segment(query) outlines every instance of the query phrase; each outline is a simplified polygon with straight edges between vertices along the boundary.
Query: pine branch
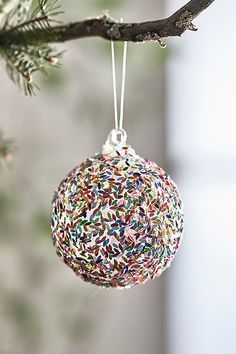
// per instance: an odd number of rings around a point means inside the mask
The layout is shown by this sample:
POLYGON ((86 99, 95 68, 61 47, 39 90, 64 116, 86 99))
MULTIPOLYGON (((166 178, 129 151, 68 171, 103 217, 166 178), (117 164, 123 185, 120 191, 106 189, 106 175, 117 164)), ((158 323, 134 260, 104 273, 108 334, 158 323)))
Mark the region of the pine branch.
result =
POLYGON ((10 30, 5 31, 5 35, 7 36, 11 33, 13 33, 19 31, 19 30, 27 28, 27 27, 32 25, 36 23, 40 23, 39 24, 43 21, 47 21, 48 20, 48 16, 46 15, 42 15, 44 16, 37 17, 26 21, 21 23, 18 25, 9 29, 10 30))
POLYGON ((192 21, 203 11, 215 1, 213 0, 192 0, 169 17, 164 19, 137 23, 121 23, 114 20, 106 13, 99 17, 69 24, 52 26, 52 22, 55 21, 54 17, 61 13, 58 3, 59 0, 24 0, 19 2, 19 5, 6 16, 5 21, 0 31, 0 55, 5 59, 8 73, 12 80, 20 86, 24 88, 26 94, 33 94, 35 86, 32 81, 32 74, 36 71, 46 74, 46 66, 49 64, 53 65, 57 63, 58 54, 48 44, 52 42, 64 42, 69 40, 95 36, 103 38, 107 40, 141 42, 155 40, 164 48, 163 38, 173 36, 180 36, 187 30, 195 31, 197 30, 192 21))
MULTIPOLYGON (((167 37, 176 36, 180 36, 187 30, 197 31, 192 22, 198 15, 214 2, 214 0, 191 0, 184 6, 169 17, 164 19, 137 23, 121 23, 114 20, 106 14, 100 17, 87 20, 66 25, 62 25, 53 27, 51 32, 47 34, 39 31, 37 35, 33 38, 41 43, 60 42, 87 37, 98 36, 108 40, 125 41, 130 41, 135 42, 155 40, 167 37)), ((0 46, 6 38, 4 32, 0 36, 0 46)), ((31 31, 28 32, 29 38, 32 34, 31 31)), ((10 40, 14 40, 13 36, 10 40)), ((19 37, 16 38, 18 41, 19 37)))
POLYGON ((58 13, 60 8, 57 0, 24 0, 19 3, 19 5, 7 14, 0 33, 0 38, 4 34, 5 41, 0 46, 0 54, 4 60, 5 59, 7 71, 10 77, 18 86, 24 90, 25 94, 31 95, 35 93, 35 88, 39 88, 33 82, 32 74, 37 71, 44 75, 47 75, 47 66, 57 64, 57 59, 60 54, 58 53, 46 43, 38 42, 37 38, 39 33, 46 35, 54 30, 52 30, 51 22, 58 13))

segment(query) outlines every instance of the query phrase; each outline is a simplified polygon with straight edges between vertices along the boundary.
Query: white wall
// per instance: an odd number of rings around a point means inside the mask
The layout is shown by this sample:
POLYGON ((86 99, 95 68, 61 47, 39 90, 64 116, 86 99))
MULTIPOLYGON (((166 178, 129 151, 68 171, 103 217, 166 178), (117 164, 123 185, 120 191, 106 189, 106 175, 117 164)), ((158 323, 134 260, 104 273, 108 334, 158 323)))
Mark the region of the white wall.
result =
MULTIPOLYGON (((236 307, 235 303, 236 283, 236 259, 235 255, 236 245, 235 215, 236 209, 236 141, 235 137, 236 123, 236 94, 235 90, 236 78, 236 43, 235 39, 236 25, 232 15, 236 10, 236 2, 215 1, 194 23, 200 28, 197 33, 189 32, 180 39, 169 40, 173 49, 173 54, 168 66, 168 117, 169 157, 173 167, 173 173, 183 197, 185 205, 186 219, 185 236, 181 250, 170 272, 168 287, 168 301, 169 354, 236 354, 236 307)), ((186 1, 168 0, 168 13, 183 5, 186 1)))

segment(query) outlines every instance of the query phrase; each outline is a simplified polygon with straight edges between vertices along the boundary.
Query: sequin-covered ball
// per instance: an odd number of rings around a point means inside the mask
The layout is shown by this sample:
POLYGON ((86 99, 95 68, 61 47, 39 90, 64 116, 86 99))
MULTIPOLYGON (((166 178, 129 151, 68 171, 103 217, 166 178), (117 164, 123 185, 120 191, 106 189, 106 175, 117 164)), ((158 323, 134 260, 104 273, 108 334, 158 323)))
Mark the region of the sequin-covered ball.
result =
POLYGON ((84 280, 105 287, 130 287, 134 285, 143 283, 161 274, 170 264, 179 247, 183 229, 183 217, 182 204, 176 186, 163 169, 158 166, 154 162, 140 158, 130 146, 124 146, 118 149, 89 158, 79 166, 72 170, 61 183, 54 197, 51 224, 52 237, 58 254, 73 271, 84 280))

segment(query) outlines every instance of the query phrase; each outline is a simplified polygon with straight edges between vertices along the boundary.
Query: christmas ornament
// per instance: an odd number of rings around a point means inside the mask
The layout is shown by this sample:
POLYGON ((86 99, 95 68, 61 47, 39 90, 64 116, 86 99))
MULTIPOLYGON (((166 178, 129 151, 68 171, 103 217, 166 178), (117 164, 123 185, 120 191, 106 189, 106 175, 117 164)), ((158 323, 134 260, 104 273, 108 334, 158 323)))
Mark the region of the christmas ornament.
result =
POLYGON ((115 113, 115 129, 110 133, 101 153, 89 158, 79 166, 72 170, 61 183, 53 199, 51 224, 52 238, 58 254, 69 267, 84 280, 103 287, 130 287, 134 285, 144 283, 148 280, 160 275, 170 264, 179 247, 183 230, 183 217, 182 204, 175 184, 161 167, 155 163, 138 156, 133 148, 126 143, 127 134, 122 128, 124 96, 126 45, 124 49, 120 120, 118 125, 115 71, 114 48, 112 42, 112 53, 115 113))

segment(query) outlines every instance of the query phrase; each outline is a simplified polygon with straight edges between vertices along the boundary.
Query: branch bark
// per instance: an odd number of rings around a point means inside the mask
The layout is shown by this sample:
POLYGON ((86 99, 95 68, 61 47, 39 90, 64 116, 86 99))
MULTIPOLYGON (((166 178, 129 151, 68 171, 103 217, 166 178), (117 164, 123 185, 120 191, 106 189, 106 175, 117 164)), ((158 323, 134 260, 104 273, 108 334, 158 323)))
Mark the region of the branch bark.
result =
MULTIPOLYGON (((108 40, 137 42, 151 40, 157 40, 161 38, 173 36, 180 36, 187 30, 191 30, 195 31, 197 30, 192 21, 203 11, 215 1, 213 0, 191 0, 184 6, 174 13, 174 14, 167 18, 159 20, 136 23, 120 23, 113 20, 109 17, 105 15, 99 18, 84 20, 86 21, 77 22, 67 25, 58 26, 54 27, 55 34, 57 35, 57 39, 52 41, 62 42, 74 39, 97 36, 108 40)), ((51 38, 45 38, 45 42, 49 42, 51 38)))

